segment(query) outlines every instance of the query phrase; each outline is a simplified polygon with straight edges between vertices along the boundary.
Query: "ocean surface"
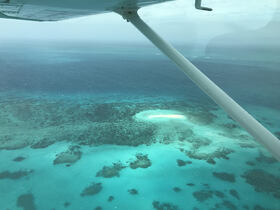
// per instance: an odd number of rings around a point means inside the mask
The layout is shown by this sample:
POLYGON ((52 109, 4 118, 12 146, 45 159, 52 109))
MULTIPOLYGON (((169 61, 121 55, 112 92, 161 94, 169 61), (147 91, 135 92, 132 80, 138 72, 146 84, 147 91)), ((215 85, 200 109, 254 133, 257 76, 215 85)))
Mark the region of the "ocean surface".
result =
MULTIPOLYGON (((0 210, 67 210, 102 210, 151 210, 250 209, 259 210, 263 209, 280 210, 280 164, 260 145, 197 87, 170 61, 156 49, 149 45, 129 44, 121 45, 113 44, 41 42, 23 43, 4 42, 0 48, 0 210)), ((181 52, 267 128, 280 139, 280 59, 266 59, 266 54, 255 60, 243 53, 242 57, 229 49, 212 49, 210 53, 198 53, 183 45, 178 47, 181 52)))

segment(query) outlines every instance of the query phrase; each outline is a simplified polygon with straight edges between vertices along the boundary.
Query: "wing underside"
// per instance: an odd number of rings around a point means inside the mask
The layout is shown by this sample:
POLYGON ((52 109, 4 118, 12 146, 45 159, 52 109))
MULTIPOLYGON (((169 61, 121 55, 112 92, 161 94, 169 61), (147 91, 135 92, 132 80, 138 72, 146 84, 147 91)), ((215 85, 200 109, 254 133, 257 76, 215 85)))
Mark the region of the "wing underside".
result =
POLYGON ((0 18, 15 19, 29 20, 38 21, 55 21, 84 16, 98 14, 115 11, 120 8, 139 8, 150 5, 164 2, 172 0, 64 0, 60 1, 54 0, 0 0, 0 18))

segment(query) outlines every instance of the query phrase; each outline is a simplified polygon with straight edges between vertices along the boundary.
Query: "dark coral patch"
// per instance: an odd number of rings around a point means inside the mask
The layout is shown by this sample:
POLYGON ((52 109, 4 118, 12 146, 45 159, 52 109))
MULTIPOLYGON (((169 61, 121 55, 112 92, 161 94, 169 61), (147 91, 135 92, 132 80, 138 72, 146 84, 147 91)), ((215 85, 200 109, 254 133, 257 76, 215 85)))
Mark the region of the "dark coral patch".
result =
POLYGON ((70 163, 74 163, 80 159, 82 155, 82 152, 80 150, 80 146, 70 146, 67 151, 57 154, 55 160, 53 162, 54 166, 56 164, 70 163))
POLYGON ((190 112, 187 114, 188 120, 189 120, 194 123, 201 125, 206 125, 210 124, 214 122, 214 118, 215 120, 217 117, 216 115, 208 111, 209 110, 202 109, 202 110, 194 112, 195 111, 190 112))
POLYGON ((141 168, 147 168, 151 166, 152 164, 149 158, 148 159, 148 155, 144 155, 140 153, 138 154, 136 154, 136 158, 137 158, 135 161, 130 163, 130 168, 134 169, 141 168))
POLYGON ((206 138, 188 138, 187 141, 193 145, 191 146, 195 149, 199 149, 200 147, 207 146, 211 144, 211 140, 210 140, 206 138))
POLYGON ((14 179, 12 180, 23 178, 21 177, 27 176, 32 173, 33 173, 33 170, 21 170, 13 172, 8 171, 4 171, 0 173, 0 179, 14 179))
POLYGON ((101 191, 103 187, 102 188, 102 183, 92 183, 92 184, 84 189, 80 195, 83 197, 84 196, 89 196, 97 194, 101 191))
POLYGON ((277 161, 276 159, 271 156, 270 157, 265 155, 261 152, 260 151, 258 158, 257 156, 256 160, 261 163, 265 163, 269 164, 276 163, 277 161))
POLYGON ((246 148, 251 149, 256 148, 256 145, 251 143, 239 143, 240 147, 242 148, 246 148))
POLYGON ((225 123, 227 124, 223 124, 223 127, 227 129, 232 130, 238 128, 239 128, 237 124, 231 123, 225 123))
POLYGON ((220 198, 224 198, 225 196, 223 192, 216 190, 214 191, 214 195, 220 198))
POLYGON ((183 129, 180 127, 176 128, 178 127, 173 128, 175 129, 175 131, 178 135, 178 137, 179 141, 183 141, 188 140, 188 138, 192 136, 194 134, 192 130, 188 128, 183 128, 183 129))
POLYGON ((249 210, 250 209, 248 205, 243 205, 243 208, 247 210, 249 210))
POLYGON ((229 159, 228 155, 235 151, 232 150, 227 148, 218 148, 217 150, 212 153, 197 153, 197 151, 187 151, 185 152, 187 156, 191 158, 200 160, 204 160, 208 163, 210 164, 214 164, 217 162, 213 159, 217 158, 218 159, 224 159, 228 160, 229 159))
POLYGON ((90 126, 87 130, 80 134, 76 137, 80 145, 98 145, 107 144, 122 145, 137 146, 143 144, 149 145, 155 141, 154 135, 157 128, 153 125, 148 123, 134 121, 130 120, 131 121, 124 121, 97 123, 90 126))
POLYGON ((120 163, 113 163, 113 166, 104 166, 101 170, 96 173, 96 177, 102 177, 107 178, 118 177, 120 176, 119 172, 126 167, 124 166, 120 163))
POLYGON ((112 202, 114 200, 114 196, 109 196, 107 200, 108 202, 112 202))
POLYGON ((180 166, 178 167, 184 166, 188 164, 192 164, 192 161, 186 161, 179 159, 176 160, 178 166, 180 166))
POLYGON ((254 210, 267 210, 267 209, 259 205, 255 205, 254 208, 254 210))
POLYGON ((164 202, 160 203, 159 201, 153 201, 153 202, 152 204, 154 209, 161 210, 179 210, 178 206, 174 205, 175 204, 164 202))
POLYGON ((246 182, 254 187, 255 191, 260 192, 265 192, 270 193, 276 198, 280 198, 280 177, 278 177, 272 174, 260 169, 253 169, 245 172, 242 176, 246 181, 246 182))
POLYGON ((222 204, 225 208, 226 206, 226 209, 231 210, 236 210, 237 208, 233 203, 227 200, 224 200, 222 204))
POLYGON ((182 190, 182 189, 178 187, 174 187, 173 190, 175 192, 181 192, 182 190))
POLYGON ((93 112, 92 116, 89 116, 91 120, 92 121, 99 122, 110 121, 115 120, 114 117, 116 113, 117 109, 116 111, 114 107, 112 104, 108 104, 104 103, 106 104, 98 104, 95 108, 93 112))
POLYGON ((15 158, 14 157, 13 161, 18 162, 20 162, 26 159, 25 157, 19 156, 15 158))
POLYGON ((237 207, 231 202, 227 200, 223 200, 223 202, 221 203, 217 203, 215 204, 215 208, 211 208, 211 210, 222 209, 233 210, 237 210, 237 207))
POLYGON ((72 204, 69 202, 64 202, 64 207, 66 208, 72 204))
POLYGON ((232 196, 239 200, 240 200, 240 197, 237 191, 233 189, 232 189, 229 191, 232 196))
POLYGON ((196 191, 191 194, 200 202, 203 202, 213 197, 213 192, 209 190, 199 190, 201 191, 196 191))
POLYGON ((230 173, 222 172, 215 172, 211 173, 217 178, 224 181, 231 182, 235 182, 235 175, 230 173))
POLYGON ((45 138, 37 142, 32 145, 31 144, 31 148, 36 149, 40 149, 45 148, 53 144, 54 143, 56 142, 47 138, 45 138))
POLYGON ((246 164, 251 166, 255 166, 256 164, 254 162, 250 161, 246 161, 246 164))
POLYGON ((11 150, 15 150, 23 148, 27 146, 28 146, 28 142, 26 140, 19 137, 18 138, 14 138, 14 137, 10 135, 0 136, 0 150, 2 149, 11 150))
POLYGON ((20 195, 17 199, 17 206, 23 208, 23 210, 36 210, 36 207, 34 203, 34 198, 33 194, 22 194, 24 195, 20 195))
POLYGON ((102 207, 101 206, 97 206, 94 210, 102 210, 102 207))
POLYGON ((138 193, 139 192, 135 189, 129 189, 128 192, 132 195, 137 195, 138 193))
POLYGON ((192 183, 187 183, 186 185, 192 187, 196 185, 192 183))

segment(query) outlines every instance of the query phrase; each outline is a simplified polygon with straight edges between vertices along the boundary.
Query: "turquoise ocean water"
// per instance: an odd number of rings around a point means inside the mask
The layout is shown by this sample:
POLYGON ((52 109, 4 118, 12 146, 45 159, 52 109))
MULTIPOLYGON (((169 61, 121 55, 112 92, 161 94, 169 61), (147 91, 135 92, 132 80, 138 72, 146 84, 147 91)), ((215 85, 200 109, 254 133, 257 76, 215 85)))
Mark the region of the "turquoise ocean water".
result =
MULTIPOLYGON (((0 210, 34 210, 71 209, 75 210, 102 209, 106 210, 117 209, 125 210, 150 209, 164 210, 191 209, 280 209, 280 164, 245 131, 219 108, 164 56, 151 46, 141 45, 126 45, 83 43, 34 43, 21 44, 3 43, 0 50, 0 210)), ((279 138, 280 134, 280 77, 279 60, 266 60, 264 54, 261 60, 248 59, 226 49, 221 54, 218 50, 210 55, 199 55, 194 51, 188 51, 188 46, 179 46, 180 50, 198 67, 279 138)))

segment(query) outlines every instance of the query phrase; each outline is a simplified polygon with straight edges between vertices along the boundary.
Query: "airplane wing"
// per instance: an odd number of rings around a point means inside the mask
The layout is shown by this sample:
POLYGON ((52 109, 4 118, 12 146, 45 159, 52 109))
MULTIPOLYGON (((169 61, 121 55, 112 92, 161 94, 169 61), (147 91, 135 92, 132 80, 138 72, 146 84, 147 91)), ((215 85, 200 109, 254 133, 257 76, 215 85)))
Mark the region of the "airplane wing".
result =
POLYGON ((127 8, 132 8, 134 9, 169 1, 174 1, 172 0, 67 0, 63 1, 55 0, 0 0, 0 18, 13 19, 29 20, 38 21, 55 21, 78 17, 103 13, 110 12, 117 10, 124 7, 127 8))

